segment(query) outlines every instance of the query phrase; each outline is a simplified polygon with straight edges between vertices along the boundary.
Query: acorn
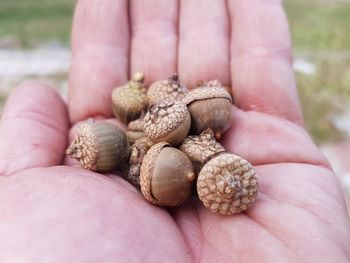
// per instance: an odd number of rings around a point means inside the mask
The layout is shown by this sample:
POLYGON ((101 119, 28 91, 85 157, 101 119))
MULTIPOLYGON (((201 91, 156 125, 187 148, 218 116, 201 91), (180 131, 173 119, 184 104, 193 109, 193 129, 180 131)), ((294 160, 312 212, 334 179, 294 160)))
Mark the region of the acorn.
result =
POLYGON ((201 86, 189 92, 189 94, 182 100, 186 104, 191 115, 192 123, 191 131, 196 134, 199 134, 203 131, 209 128, 213 130, 216 138, 220 139, 221 135, 230 127, 231 123, 232 97, 218 81, 213 81, 201 84, 201 86))
POLYGON ((144 73, 136 73, 130 81, 126 84, 122 86, 115 88, 112 93, 112 110, 115 117, 120 120, 126 124, 133 120, 137 119, 148 106, 148 102, 146 92, 144 85, 144 73))
POLYGON ((131 145, 130 150, 129 166, 125 174, 125 179, 135 186, 135 187, 140 188, 140 171, 142 162, 144 157, 148 151, 154 144, 148 137, 145 136, 137 140, 131 145))
POLYGON ((146 137, 145 133, 141 131, 134 131, 130 130, 132 131, 127 131, 126 134, 128 140, 130 144, 136 143, 135 142, 139 139, 140 139, 144 137, 146 137))
POLYGON ((148 100, 150 105, 162 102, 172 101, 170 102, 181 100, 188 94, 188 90, 187 90, 186 86, 181 83, 177 74, 174 74, 166 80, 164 80, 158 81, 152 84, 148 89, 147 94, 148 100))
POLYGON ((144 158, 141 167, 140 175, 141 191, 145 198, 151 203, 162 206, 179 206, 185 201, 190 194, 192 185, 195 178, 192 165, 190 160, 184 153, 177 149, 172 147, 167 142, 160 142, 151 147, 144 158))
POLYGON ((172 145, 176 145, 180 143, 187 135, 189 131, 191 124, 191 119, 190 114, 185 104, 179 100, 175 102, 168 102, 164 103, 154 104, 149 107, 148 111, 143 120, 144 123, 143 128, 144 133, 155 143, 163 141, 170 143, 172 145))
POLYGON ((79 161, 82 167, 89 170, 104 173, 111 172, 120 168, 127 162, 130 150, 129 143, 125 134, 118 126, 105 122, 86 122, 79 127, 75 138, 66 151, 66 155, 70 156, 70 157, 79 161))
POLYGON ((135 120, 131 121, 128 125, 128 129, 132 131, 143 131, 143 127, 144 123, 143 120, 144 116, 142 117, 141 117, 135 120))
POLYGON ((214 133, 211 129, 207 129, 199 135, 190 135, 186 137, 180 145, 179 148, 182 151, 189 157, 191 161, 199 163, 200 165, 204 165, 212 156, 218 153, 226 151, 224 147, 215 139, 214 133))
POLYGON ((253 203, 256 199, 258 188, 258 180, 255 171, 250 163, 241 157, 237 155, 229 153, 219 153, 203 166, 198 176, 197 183, 197 190, 199 198, 206 207, 215 213, 219 213, 223 215, 230 215, 247 210, 253 203))

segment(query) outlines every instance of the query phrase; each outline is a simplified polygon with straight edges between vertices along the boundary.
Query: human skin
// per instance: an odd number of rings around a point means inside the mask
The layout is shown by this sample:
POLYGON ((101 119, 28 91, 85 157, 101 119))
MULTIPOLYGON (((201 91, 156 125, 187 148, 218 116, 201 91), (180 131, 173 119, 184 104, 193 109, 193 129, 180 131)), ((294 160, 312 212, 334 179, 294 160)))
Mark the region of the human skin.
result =
POLYGON ((305 131, 293 74, 291 48, 286 18, 279 0, 249 0, 216 1, 202 0, 166 1, 130 1, 129 8, 126 0, 80 0, 77 5, 73 26, 72 41, 73 54, 69 85, 69 106, 46 84, 34 81, 22 83, 9 97, 0 124, 0 189, 0 248, 1 262, 335 262, 350 262, 350 234, 349 219, 341 188, 327 161, 305 131), (147 203, 139 192, 119 177, 89 172, 73 165, 64 158, 64 151, 78 123, 90 117, 111 118, 110 94, 114 86, 122 84, 136 71, 144 71, 147 84, 178 72, 181 79, 188 87, 193 87, 197 80, 218 79, 231 88, 235 103, 233 110, 233 124, 221 141, 227 149, 248 159, 256 168, 260 186, 257 201, 247 212, 232 216, 223 216, 211 213, 194 197, 179 208, 167 210, 147 203))

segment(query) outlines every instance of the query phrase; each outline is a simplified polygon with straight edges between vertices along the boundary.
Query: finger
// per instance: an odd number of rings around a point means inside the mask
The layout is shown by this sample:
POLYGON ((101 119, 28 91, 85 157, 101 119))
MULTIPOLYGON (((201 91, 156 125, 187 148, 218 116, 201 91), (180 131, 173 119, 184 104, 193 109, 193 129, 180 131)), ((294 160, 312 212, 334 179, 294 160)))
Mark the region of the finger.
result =
POLYGON ((147 203, 139 192, 130 189, 130 185, 120 178, 113 181, 105 176, 77 169, 65 167, 52 167, 54 168, 34 169, 19 173, 4 180, 0 194, 1 213, 0 218, 0 235, 6 237, 0 240, 1 261, 6 262, 36 262, 39 257, 42 262, 113 262, 118 258, 125 262, 191 262, 190 255, 186 253, 187 247, 176 225, 171 217, 165 210, 147 203))
POLYGON ((239 155, 246 159, 254 165, 276 163, 305 163, 329 167, 328 161, 314 144, 310 136, 302 127, 286 120, 267 114, 252 111, 246 112, 236 108, 233 108, 232 124, 227 132, 223 135, 222 142, 224 146, 228 151, 239 155))
POLYGON ((128 21, 127 0, 116 1, 112 0, 80 0, 77 5, 74 20, 72 36, 72 47, 73 57, 70 75, 69 104, 70 118, 73 123, 90 117, 99 116, 111 116, 111 92, 114 87, 127 81, 128 75, 128 52, 129 38, 128 21))
POLYGON ((246 1, 242 0, 230 0, 229 7, 231 23, 231 72, 233 91, 236 104, 241 108, 245 110, 254 110, 284 117, 297 123, 301 124, 303 120, 292 69, 291 48, 288 26, 285 14, 280 0, 271 0, 267 1, 261 0, 246 1))
POLYGON ((218 79, 226 85, 230 85, 229 62, 229 23, 225 0, 216 1, 214 5, 210 0, 200 1, 202 0, 195 0, 185 1, 181 1, 179 47, 179 66, 178 70, 181 78, 189 87, 193 87, 199 80, 207 81, 213 79, 218 79))
POLYGON ((155 81, 167 78, 176 72, 177 62, 177 35, 178 13, 178 1, 174 0, 168 1, 156 0, 158 1, 133 0, 130 7, 131 13, 131 28, 132 32, 131 51, 131 72, 134 73, 140 71, 145 73, 145 79, 147 85, 155 81))
POLYGON ((66 106, 60 97, 51 88, 44 84, 36 82, 26 82, 21 85, 12 93, 7 102, 5 107, 0 125, 0 175, 8 175, 21 170, 33 167, 39 167, 56 165, 61 163, 66 145, 66 141, 68 132, 68 119, 66 106))

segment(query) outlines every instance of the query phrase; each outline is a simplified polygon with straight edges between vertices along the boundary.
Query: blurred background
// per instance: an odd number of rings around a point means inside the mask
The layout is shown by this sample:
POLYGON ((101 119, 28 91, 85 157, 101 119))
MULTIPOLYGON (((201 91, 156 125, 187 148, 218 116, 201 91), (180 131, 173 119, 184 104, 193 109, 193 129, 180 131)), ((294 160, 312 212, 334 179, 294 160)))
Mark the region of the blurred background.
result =
MULTIPOLYGON (((313 138, 330 160, 334 169, 339 177, 346 192, 350 195, 350 0, 285 0, 284 3, 291 29, 295 57, 294 66, 300 96, 305 116, 306 127, 313 138)), ((75 0, 0 0, 0 113, 7 96, 18 83, 26 79, 39 78, 51 82, 64 97, 67 93, 67 74, 70 62, 70 52, 69 43, 71 23, 75 0)))

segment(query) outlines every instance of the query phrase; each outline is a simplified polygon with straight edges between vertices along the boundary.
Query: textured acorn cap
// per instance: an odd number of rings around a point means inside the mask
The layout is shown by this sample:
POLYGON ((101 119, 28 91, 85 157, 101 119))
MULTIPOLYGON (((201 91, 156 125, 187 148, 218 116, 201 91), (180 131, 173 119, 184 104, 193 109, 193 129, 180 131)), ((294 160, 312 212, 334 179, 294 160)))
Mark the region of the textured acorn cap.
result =
POLYGON ((143 118, 138 118, 138 119, 131 121, 128 125, 128 129, 132 131, 143 131, 143 118))
POLYGON ((215 86, 211 86, 207 87, 197 88, 195 89, 190 91, 187 95, 183 100, 183 102, 187 105, 197 100, 201 100, 215 98, 225 98, 231 101, 232 103, 232 99, 231 96, 224 88, 215 86))
POLYGON ((138 118, 148 105, 148 101, 145 88, 144 87, 144 77, 143 73, 136 73, 131 81, 124 85, 119 87, 115 88, 112 93, 112 108, 114 116, 125 123, 129 123, 130 121, 138 118))
POLYGON ((197 86, 197 88, 210 87, 219 87, 223 88, 223 86, 221 82, 217 80, 211 80, 207 82, 203 81, 198 81, 197 86))
POLYGON ((140 188, 140 171, 141 165, 143 161, 144 156, 146 155, 148 151, 154 144, 148 137, 144 137, 137 140, 131 145, 130 150, 129 166, 127 170, 125 175, 125 179, 135 186, 135 187, 140 188))
POLYGON ((126 135, 130 144, 132 144, 136 142, 136 140, 140 139, 144 137, 145 137, 147 136, 143 133, 145 132, 139 131, 128 131, 127 130, 126 135))
POLYGON ((148 111, 143 120, 144 123, 143 130, 147 137, 149 137, 152 141, 157 142, 165 141, 173 145, 179 144, 187 135, 191 125, 191 121, 190 114, 185 104, 179 100, 175 102, 170 102, 166 103, 154 104, 150 106, 148 111))
POLYGON ((223 85, 222 84, 220 81, 216 80, 211 80, 207 82, 203 81, 198 81, 197 86, 197 88, 201 88, 214 87, 224 88, 232 97, 231 93, 232 94, 231 88, 228 87, 223 85))
POLYGON ((191 162, 186 155, 179 150, 170 146, 167 142, 160 142, 151 147, 144 158, 141 167, 140 177, 141 191, 145 198, 150 202, 157 205, 168 206, 178 206, 190 195, 192 183, 195 178, 191 162))
POLYGON ((181 144, 180 143, 179 149, 185 153, 189 157, 191 161, 198 162, 203 166, 211 156, 220 152, 224 152, 225 150, 223 146, 218 142, 217 142, 215 138, 214 133, 211 129, 204 130, 200 135, 195 135, 187 136, 181 144))
POLYGON ((203 204, 213 212, 228 215, 238 213, 247 209, 255 201, 258 189, 258 180, 255 171, 249 162, 237 155, 229 153, 222 153, 209 161, 202 169, 198 177, 197 184, 197 189, 198 195, 203 204))
POLYGON ((140 179, 141 191, 146 200, 147 200, 152 203, 158 205, 160 205, 158 201, 157 200, 153 198, 151 191, 151 180, 155 163, 157 159, 156 158, 159 154, 163 147, 170 146, 170 144, 166 142, 160 142, 152 146, 149 150, 143 159, 143 161, 141 165, 140 175, 140 179))
POLYGON ((162 102, 182 100, 188 93, 188 91, 185 85, 184 85, 180 82, 177 74, 174 74, 174 75, 170 77, 166 80, 158 81, 154 83, 148 88, 147 95, 149 102, 150 105, 162 102))
POLYGON ((81 125, 78 129, 76 137, 66 151, 66 154, 79 161, 82 167, 89 170, 100 172, 110 172, 120 168, 124 165, 129 155, 129 144, 125 133, 119 128, 111 123, 103 122, 88 122, 81 125))

